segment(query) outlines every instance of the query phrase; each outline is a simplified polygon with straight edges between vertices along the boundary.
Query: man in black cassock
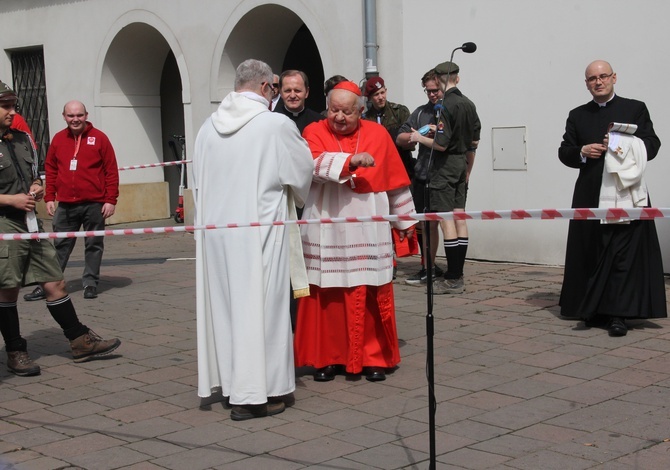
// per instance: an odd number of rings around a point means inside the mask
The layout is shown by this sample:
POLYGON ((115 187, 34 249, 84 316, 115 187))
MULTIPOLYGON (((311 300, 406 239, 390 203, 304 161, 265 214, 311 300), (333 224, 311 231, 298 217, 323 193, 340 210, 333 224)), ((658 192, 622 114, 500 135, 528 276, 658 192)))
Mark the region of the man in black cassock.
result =
POLYGON ((301 134, 309 124, 325 119, 323 115, 306 107, 306 100, 309 95, 309 81, 307 76, 304 72, 297 70, 286 70, 280 75, 279 82, 279 87, 280 99, 273 110, 286 115, 295 123, 301 134))
MULTIPOLYGON (((666 301, 661 252, 654 221, 650 220, 625 223, 603 224, 599 221, 587 221, 571 220, 569 226, 563 286, 560 299, 561 315, 585 320, 588 325, 605 324, 611 336, 625 336, 628 329, 625 320, 667 317, 666 301)), ((589 64, 586 70, 586 85, 593 98, 590 102, 574 109, 569 113, 564 136, 558 152, 559 158, 566 166, 579 169, 572 202, 572 208, 598 208, 607 142, 608 125, 613 122, 638 125, 634 136, 642 140, 646 148, 648 160, 652 160, 657 154, 661 144, 654 131, 648 110, 643 102, 614 95, 614 87, 617 77, 609 63, 599 60, 589 64)))

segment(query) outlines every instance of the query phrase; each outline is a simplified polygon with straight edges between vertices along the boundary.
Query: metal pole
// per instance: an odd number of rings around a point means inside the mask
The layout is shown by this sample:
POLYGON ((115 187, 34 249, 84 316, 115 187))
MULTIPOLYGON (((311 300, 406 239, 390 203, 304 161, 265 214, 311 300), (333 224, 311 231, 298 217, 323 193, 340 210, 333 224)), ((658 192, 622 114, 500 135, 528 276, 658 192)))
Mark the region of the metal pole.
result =
POLYGON ((377 50, 378 46, 376 42, 376 0, 364 0, 365 28, 365 72, 366 78, 373 76, 378 75, 377 62, 377 50))

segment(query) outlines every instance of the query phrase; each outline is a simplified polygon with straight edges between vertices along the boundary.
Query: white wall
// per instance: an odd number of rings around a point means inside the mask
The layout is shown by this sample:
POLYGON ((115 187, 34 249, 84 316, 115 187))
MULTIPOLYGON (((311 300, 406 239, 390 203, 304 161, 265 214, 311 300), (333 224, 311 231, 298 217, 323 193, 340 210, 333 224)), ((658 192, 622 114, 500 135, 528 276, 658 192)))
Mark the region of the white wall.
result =
MULTIPOLYGON (((670 67, 661 60, 670 41, 670 34, 665 21, 670 8, 666 2, 643 0, 633 3, 621 0, 560 1, 524 0, 470 0, 466 2, 448 1, 406 0, 402 9, 403 27, 404 103, 412 109, 427 101, 419 86, 420 75, 437 63, 448 60, 452 50, 467 41, 474 41, 479 49, 473 54, 456 53, 454 60, 461 68, 461 90, 476 103, 483 125, 482 138, 470 187, 468 206, 470 210, 569 207, 577 171, 563 166, 556 156, 569 110, 590 100, 584 81, 584 70, 590 61, 601 58, 611 62, 618 77, 616 92, 622 96, 640 99, 647 103, 659 137, 666 143, 655 160, 648 165, 648 183, 653 204, 658 207, 670 207, 670 189, 664 180, 670 169, 670 132, 670 117, 664 111, 670 103, 667 88, 659 84, 670 67), (499 126, 528 126, 528 171, 492 171, 491 128, 499 126)), ((557 264, 563 262, 567 221, 481 221, 471 223, 469 257, 557 264)), ((667 270, 670 269, 669 251, 670 227, 665 219, 657 222, 667 270)), ((380 62, 388 63, 397 52, 380 45, 380 62)), ((378 11, 383 12, 385 1, 378 1, 378 11)), ((381 75, 394 70, 380 68, 381 75)), ((391 19, 380 22, 394 24, 391 19)))

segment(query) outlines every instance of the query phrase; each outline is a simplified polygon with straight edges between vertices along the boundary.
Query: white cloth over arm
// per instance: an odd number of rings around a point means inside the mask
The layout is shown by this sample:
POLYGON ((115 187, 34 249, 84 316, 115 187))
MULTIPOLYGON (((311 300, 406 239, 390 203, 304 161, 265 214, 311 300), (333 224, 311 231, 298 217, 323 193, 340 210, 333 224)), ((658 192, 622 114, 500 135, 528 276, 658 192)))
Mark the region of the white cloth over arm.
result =
POLYGON ((605 155, 604 168, 600 195, 599 208, 624 208, 643 207, 648 204, 648 195, 644 176, 647 160, 646 148, 642 140, 632 135, 615 132, 611 132, 609 136, 608 149, 605 155))

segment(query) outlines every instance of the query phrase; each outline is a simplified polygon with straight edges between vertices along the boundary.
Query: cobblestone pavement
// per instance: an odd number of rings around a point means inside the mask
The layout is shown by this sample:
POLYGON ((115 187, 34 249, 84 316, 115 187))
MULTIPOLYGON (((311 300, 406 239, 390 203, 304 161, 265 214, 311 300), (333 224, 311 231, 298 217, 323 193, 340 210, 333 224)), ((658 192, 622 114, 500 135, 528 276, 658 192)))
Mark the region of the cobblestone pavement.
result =
MULTIPOLYGON (((79 279, 83 266, 83 243, 79 241, 65 275, 82 321, 104 337, 118 336, 123 342, 115 357, 74 365, 66 341, 41 302, 18 302, 30 354, 43 370, 39 377, 17 377, 0 368, 0 469, 189 469, 428 469, 429 443, 426 366, 426 301, 423 287, 405 286, 403 279, 418 269, 418 258, 401 260, 395 289, 402 364, 385 382, 371 383, 361 378, 338 376, 333 382, 315 383, 308 369, 297 370, 296 404, 277 416, 234 423, 220 401, 202 402, 197 396, 194 247, 191 234, 107 237, 99 298, 84 301, 79 279)), ((437 469, 670 469, 670 335, 666 319, 634 322, 628 336, 611 339, 604 330, 560 318, 557 305, 562 268, 467 261, 465 294, 434 297, 434 326, 437 469)))

